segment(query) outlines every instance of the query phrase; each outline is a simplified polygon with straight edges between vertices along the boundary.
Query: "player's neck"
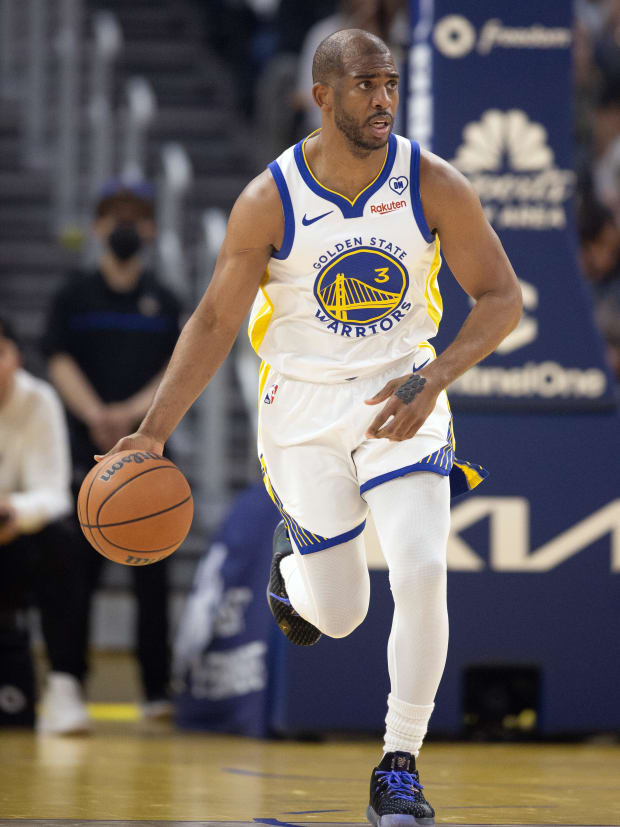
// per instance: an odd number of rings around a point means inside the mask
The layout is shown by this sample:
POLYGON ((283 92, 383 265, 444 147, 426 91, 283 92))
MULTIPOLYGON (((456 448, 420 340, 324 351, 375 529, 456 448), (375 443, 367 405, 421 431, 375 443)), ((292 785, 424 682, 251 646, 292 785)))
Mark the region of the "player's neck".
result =
POLYGON ((307 161, 314 175, 323 186, 347 197, 352 200, 376 178, 385 162, 387 145, 374 150, 357 150, 339 130, 324 129, 319 134, 308 141, 305 148, 307 161))
POLYGON ((113 290, 117 292, 128 292, 134 289, 137 285, 140 279, 144 266, 142 261, 139 256, 135 256, 126 261, 120 261, 112 254, 108 252, 103 255, 100 261, 100 269, 108 286, 113 290))

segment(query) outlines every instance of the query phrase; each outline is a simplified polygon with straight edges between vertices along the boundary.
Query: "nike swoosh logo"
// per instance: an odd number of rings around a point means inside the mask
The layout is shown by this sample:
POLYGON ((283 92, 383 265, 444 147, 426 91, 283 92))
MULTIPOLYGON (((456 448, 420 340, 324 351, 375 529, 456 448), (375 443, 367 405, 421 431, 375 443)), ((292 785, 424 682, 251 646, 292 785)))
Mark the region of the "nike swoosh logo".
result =
POLYGON ((422 369, 430 360, 430 358, 429 357, 426 361, 421 364, 422 365, 417 366, 414 364, 412 371, 414 373, 422 369))
POLYGON ((307 218, 305 213, 302 219, 302 223, 304 226, 308 226, 312 224, 333 212, 333 210, 310 219, 307 218))

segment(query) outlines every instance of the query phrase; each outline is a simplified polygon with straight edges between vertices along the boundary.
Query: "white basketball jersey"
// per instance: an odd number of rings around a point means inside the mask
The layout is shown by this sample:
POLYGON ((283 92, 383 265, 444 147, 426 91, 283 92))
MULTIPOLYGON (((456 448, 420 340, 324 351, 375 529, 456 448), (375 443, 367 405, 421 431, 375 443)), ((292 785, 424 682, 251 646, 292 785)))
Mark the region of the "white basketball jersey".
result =
POLYGON ((436 279, 441 262, 439 241, 430 231, 425 219, 419 194, 419 144, 402 137, 390 135, 384 164, 376 179, 352 201, 322 186, 307 163, 303 141, 287 150, 269 166, 280 194, 284 215, 284 236, 281 249, 272 255, 253 307, 249 327, 251 344, 262 359, 284 375, 311 382, 333 383, 376 372, 414 352, 419 343, 436 334, 443 307, 436 279))

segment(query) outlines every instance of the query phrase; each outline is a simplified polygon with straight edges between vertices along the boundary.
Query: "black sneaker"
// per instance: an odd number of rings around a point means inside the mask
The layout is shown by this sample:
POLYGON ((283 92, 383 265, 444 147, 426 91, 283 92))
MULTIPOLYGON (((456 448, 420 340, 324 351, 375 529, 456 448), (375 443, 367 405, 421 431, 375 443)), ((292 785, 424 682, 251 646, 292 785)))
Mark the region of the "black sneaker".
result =
POLYGON ((275 530, 273 541, 273 553, 267 590, 267 600, 271 611, 280 629, 291 642, 299 646, 307 646, 315 644, 321 636, 320 631, 314 626, 297 614, 291 604, 286 591, 284 580, 280 572, 280 559, 294 553, 292 547, 284 521, 280 521, 275 530))
POLYGON ((367 811, 367 820, 376 827, 414 827, 414 825, 434 825, 434 811, 423 795, 418 772, 415 767, 415 757, 409 753, 403 752, 386 753, 380 764, 373 771, 370 784, 370 801, 367 811))

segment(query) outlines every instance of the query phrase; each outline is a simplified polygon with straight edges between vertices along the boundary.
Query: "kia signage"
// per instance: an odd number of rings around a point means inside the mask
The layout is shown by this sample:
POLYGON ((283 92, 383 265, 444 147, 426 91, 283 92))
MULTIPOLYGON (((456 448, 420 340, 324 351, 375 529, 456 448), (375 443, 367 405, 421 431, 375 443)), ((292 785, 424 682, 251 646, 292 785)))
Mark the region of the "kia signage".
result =
MULTIPOLYGON (((407 123, 409 135, 456 166, 476 189, 488 220, 500 237, 520 280, 525 310, 519 326, 492 355, 450 387, 450 397, 455 406, 474 410, 601 409, 613 407, 612 384, 586 289, 577 266, 577 242, 574 219, 575 176, 572 156, 571 4, 563 2, 502 4, 501 13, 493 0, 436 0, 432 3, 413 2, 411 49, 409 55, 407 123)), ((446 309, 437 342, 440 350, 453 340, 470 306, 444 263, 438 280, 446 309)))

